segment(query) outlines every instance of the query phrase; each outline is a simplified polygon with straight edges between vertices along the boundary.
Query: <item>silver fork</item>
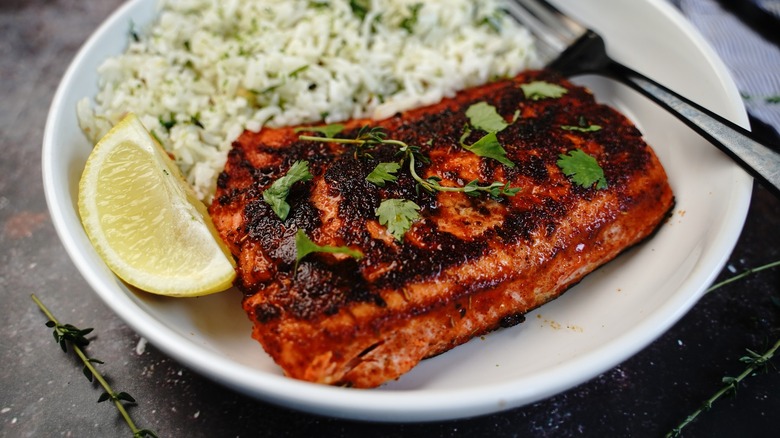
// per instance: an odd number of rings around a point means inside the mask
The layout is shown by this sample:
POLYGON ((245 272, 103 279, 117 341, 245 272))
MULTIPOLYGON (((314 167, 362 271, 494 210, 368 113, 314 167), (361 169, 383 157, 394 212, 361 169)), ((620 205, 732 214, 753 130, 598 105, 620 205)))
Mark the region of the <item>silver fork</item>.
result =
POLYGON ((509 0, 506 5, 510 14, 533 33, 537 40, 537 47, 543 60, 552 60, 546 67, 567 76, 590 73, 603 75, 618 80, 645 95, 677 117, 711 143, 726 153, 761 184, 780 198, 780 154, 754 139, 750 132, 699 105, 609 57, 602 37, 564 14, 545 0, 509 0))

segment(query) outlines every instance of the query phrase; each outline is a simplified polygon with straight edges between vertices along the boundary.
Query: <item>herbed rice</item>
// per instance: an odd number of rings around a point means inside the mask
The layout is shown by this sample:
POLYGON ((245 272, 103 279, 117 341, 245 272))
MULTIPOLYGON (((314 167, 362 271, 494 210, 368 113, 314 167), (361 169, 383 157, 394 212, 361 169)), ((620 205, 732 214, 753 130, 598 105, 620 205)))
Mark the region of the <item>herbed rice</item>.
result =
POLYGON ((456 91, 537 66, 531 36, 502 11, 499 0, 160 0, 158 19, 147 28, 131 30, 126 53, 107 59, 99 69, 99 91, 93 101, 84 97, 77 109, 81 128, 94 143, 128 112, 134 112, 170 153, 202 200, 209 203, 232 142, 245 129, 312 123, 331 123, 357 117, 385 118, 401 110, 434 103, 456 91))

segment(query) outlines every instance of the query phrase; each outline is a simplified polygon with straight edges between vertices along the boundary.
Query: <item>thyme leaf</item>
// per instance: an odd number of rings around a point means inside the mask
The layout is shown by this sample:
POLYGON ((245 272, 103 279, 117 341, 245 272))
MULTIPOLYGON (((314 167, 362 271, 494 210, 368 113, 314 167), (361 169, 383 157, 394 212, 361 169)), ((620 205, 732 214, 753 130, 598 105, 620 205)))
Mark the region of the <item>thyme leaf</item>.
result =
MULTIPOLYGON (((744 379, 755 374, 757 371, 765 369, 770 365, 770 361, 774 356, 780 347, 780 338, 771 346, 762 355, 750 349, 746 349, 747 355, 741 357, 739 361, 748 365, 746 369, 736 377, 725 376, 722 380, 723 386, 713 395, 702 403, 700 407, 689 415, 669 432, 665 435, 668 438, 681 436, 683 429, 689 425, 700 415, 706 411, 710 410, 713 404, 718 400, 725 395, 735 393, 738 386, 744 379)), ((780 260, 757 267, 749 269, 724 281, 714 284, 705 292, 709 293, 723 286, 744 278, 752 274, 768 269, 780 266, 780 260)))
MULTIPOLYGON (((364 126, 359 131, 356 138, 327 138, 303 135, 299 136, 299 140, 310 141, 317 141, 352 145, 356 146, 355 157, 370 156, 366 150, 377 145, 388 145, 397 147, 398 162, 391 166, 392 163, 382 163, 369 174, 366 179, 380 187, 389 182, 395 181, 395 174, 402 166, 406 165, 410 174, 420 188, 430 193, 439 192, 462 192, 471 196, 478 196, 483 192, 495 197, 516 195, 520 189, 515 187, 511 187, 508 183, 496 181, 486 185, 481 185, 476 180, 462 186, 443 186, 439 177, 422 178, 416 171, 416 161, 425 164, 429 163, 428 158, 423 155, 419 146, 411 145, 399 140, 388 139, 386 133, 379 127, 372 127, 364 126)), ((380 218, 380 223, 389 227, 388 231, 399 240, 411 224, 409 212, 410 204, 403 204, 405 213, 397 217, 391 208, 402 208, 395 201, 375 213, 379 215, 381 211, 384 218, 380 218)))
POLYGON ((764 270, 769 269, 776 267, 780 267, 780 260, 757 267, 749 269, 739 274, 729 278, 725 280, 715 284, 706 290, 707 293, 711 292, 721 287, 731 283, 742 279, 752 274, 760 272, 764 270))
POLYGON ((580 116, 577 125, 561 125, 560 128, 564 130, 583 132, 583 133, 600 131, 603 128, 599 125, 591 125, 586 121, 584 117, 580 116))
POLYGON ((80 329, 70 324, 61 324, 37 296, 32 293, 31 298, 48 319, 45 325, 53 330, 54 339, 66 353, 68 344, 84 365, 82 372, 89 381, 97 380, 104 390, 97 402, 100 402, 111 400, 132 432, 134 438, 157 438, 156 434, 148 429, 140 429, 136 426, 125 407, 123 402, 136 403, 135 399, 126 392, 115 392, 106 380, 93 364, 104 364, 100 360, 88 357, 82 348, 89 344, 89 340, 85 336, 93 331, 92 328, 80 329))
POLYGON ((748 364, 745 370, 736 377, 727 376, 722 378, 723 387, 703 403, 701 407, 688 416, 677 426, 668 433, 665 437, 679 437, 683 429, 691 423, 700 415, 711 408, 716 401, 725 395, 735 393, 739 384, 746 378, 754 374, 759 370, 767 366, 780 346, 780 339, 778 339, 772 347, 768 349, 765 353, 760 355, 748 349, 749 355, 741 357, 740 361, 748 364))
POLYGON ((294 131, 295 133, 302 132, 310 132, 319 133, 323 134, 326 138, 333 138, 342 131, 346 127, 342 124, 330 124, 322 126, 314 127, 303 127, 295 128, 294 131))
POLYGON ((420 147, 408 144, 400 140, 388 139, 386 133, 379 127, 372 128, 364 126, 358 133, 357 137, 353 139, 341 138, 326 138, 302 135, 298 137, 302 141, 318 141, 354 145, 356 146, 356 157, 366 154, 367 148, 381 144, 394 146, 398 148, 399 164, 408 163, 408 170, 418 186, 431 193, 436 192, 479 192, 492 194, 499 183, 502 188, 498 192, 500 196, 514 196, 520 189, 503 190, 507 184, 503 182, 495 182, 483 186, 475 184, 469 187, 463 186, 444 186, 440 184, 438 178, 423 179, 416 171, 416 161, 426 164, 430 161, 420 151, 420 147))
POLYGON ((515 196, 520 190, 520 188, 514 187, 510 187, 509 183, 494 182, 486 186, 479 186, 478 180, 473 180, 467 184, 464 191, 467 195, 476 197, 480 195, 480 192, 486 192, 496 198, 502 196, 515 196))
POLYGON ((591 132, 595 132, 600 130, 603 128, 599 125, 590 125, 583 127, 584 126, 568 125, 561 125, 560 128, 565 130, 582 132, 584 133, 591 132))

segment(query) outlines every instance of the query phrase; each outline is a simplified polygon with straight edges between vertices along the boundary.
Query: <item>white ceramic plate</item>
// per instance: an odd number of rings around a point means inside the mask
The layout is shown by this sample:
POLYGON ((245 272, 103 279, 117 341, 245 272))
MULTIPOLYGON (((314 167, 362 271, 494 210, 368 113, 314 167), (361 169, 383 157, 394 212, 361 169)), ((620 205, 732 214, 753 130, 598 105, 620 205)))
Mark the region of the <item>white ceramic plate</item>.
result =
MULTIPOLYGON (((674 214, 655 237, 597 271, 559 299, 527 315, 526 323, 474 340, 447 353, 425 361, 401 379, 373 391, 321 386, 286 378, 250 335, 251 325, 240 307, 240 292, 234 291, 195 299, 168 299, 132 291, 114 276, 96 254, 81 227, 76 206, 78 179, 91 147, 78 128, 75 107, 78 99, 96 94, 97 66, 108 56, 123 51, 131 21, 141 26, 155 16, 155 0, 134 0, 123 6, 96 31, 79 53, 65 75, 52 104, 43 142, 43 175, 46 194, 54 224, 72 260, 99 296, 138 333, 174 358, 201 373, 247 394, 289 407, 337 417, 387 421, 419 421, 464 417, 494 412, 536 401, 577 385, 619 364, 667 330, 694 305, 725 263, 741 231, 750 198, 752 180, 721 153, 648 101, 626 88, 601 78, 587 77, 578 80, 592 88, 599 99, 618 107, 637 123, 667 169, 677 200, 674 214)), ((562 0, 557 3, 604 34, 613 56, 745 127, 748 122, 738 92, 723 64, 695 31, 677 12, 661 0, 562 0)))

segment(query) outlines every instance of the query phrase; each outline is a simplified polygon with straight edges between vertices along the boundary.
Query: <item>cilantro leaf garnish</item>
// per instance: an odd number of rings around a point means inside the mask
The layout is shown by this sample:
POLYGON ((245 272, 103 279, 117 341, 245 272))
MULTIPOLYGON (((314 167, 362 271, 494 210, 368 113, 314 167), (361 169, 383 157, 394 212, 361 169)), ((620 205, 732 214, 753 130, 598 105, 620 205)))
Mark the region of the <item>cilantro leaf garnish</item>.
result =
POLYGON ((337 247, 331 246, 321 246, 314 243, 306 234, 303 230, 298 229, 295 236, 296 252, 296 264, 293 272, 297 271, 298 264, 303 258, 312 253, 319 252, 337 254, 345 254, 358 260, 363 257, 363 253, 358 250, 354 250, 346 246, 341 246, 337 247))
POLYGON ((480 102, 470 106, 466 111, 466 115, 469 119, 471 124, 474 128, 482 130, 491 133, 496 133, 501 131, 507 127, 508 125, 502 116, 497 111, 495 107, 485 102, 480 102))
POLYGON ((344 130, 345 126, 341 124, 336 123, 322 126, 312 127, 303 127, 295 128, 294 131, 296 133, 303 131, 310 132, 314 132, 323 134, 327 138, 333 138, 344 130))
POLYGON ((381 225, 385 226, 390 234, 400 241, 411 226, 414 221, 420 218, 419 212, 420 208, 417 204, 412 201, 403 199, 386 199, 380 203, 379 207, 375 211, 381 225))
POLYGON ((310 180, 313 177, 308 168, 308 161, 303 160, 299 160, 294 162, 286 174, 275 181, 263 193, 263 197, 280 219, 285 220, 290 210, 290 205, 285 201, 293 184, 310 180))
POLYGON ((461 146, 465 149, 481 157, 490 158, 494 159, 511 168, 516 165, 506 157, 506 151, 499 142, 496 134, 509 126, 509 125, 497 111, 495 107, 485 102, 480 102, 470 106, 466 111, 466 115, 469 119, 471 127, 487 132, 486 134, 470 146, 462 142, 471 134, 471 128, 467 127, 461 138, 461 146))
POLYGON ((511 168, 515 167, 515 164, 506 157, 506 150, 501 146, 495 132, 490 132, 471 145, 462 145, 463 148, 481 157, 492 158, 511 168))
POLYGON ((544 81, 534 81, 522 84, 520 86, 527 98, 535 101, 547 98, 560 98, 569 91, 562 86, 544 81))
POLYGON ((367 181, 381 187, 384 187, 386 182, 393 182, 397 180, 397 176, 395 175, 401 167, 401 164, 397 162, 384 162, 378 164, 366 178, 367 181))
POLYGON ((586 188, 592 187, 595 183, 597 189, 607 189, 607 182, 602 169, 595 158, 579 149, 571 150, 568 155, 564 154, 560 155, 557 164, 564 174, 571 179, 574 183, 586 188))

